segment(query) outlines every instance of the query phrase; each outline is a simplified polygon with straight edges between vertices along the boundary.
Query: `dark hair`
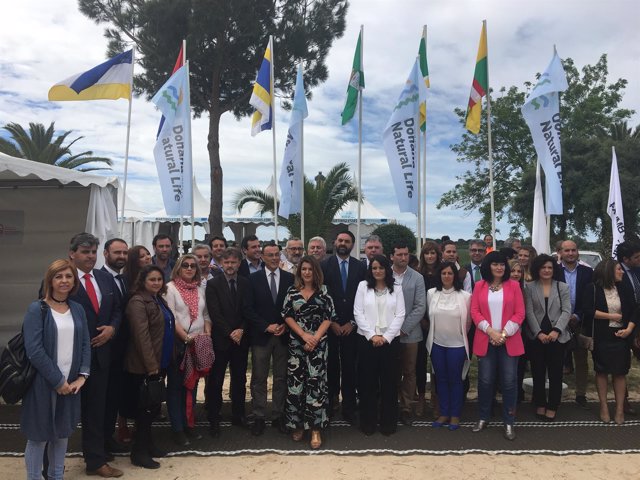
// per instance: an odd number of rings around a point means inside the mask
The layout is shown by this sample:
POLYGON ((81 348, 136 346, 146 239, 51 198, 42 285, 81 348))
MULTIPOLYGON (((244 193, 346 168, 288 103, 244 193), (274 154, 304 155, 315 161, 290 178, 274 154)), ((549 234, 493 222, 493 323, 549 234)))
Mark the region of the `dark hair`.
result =
MULTIPOLYGON (((478 239, 474 239, 469 242, 469 249, 471 249, 473 245, 480 245, 484 248, 486 249, 487 247, 486 243, 482 240, 478 239)), ((488 235, 490 235, 489 233, 488 235)))
POLYGON ((160 233, 156 235, 155 235, 152 241, 152 245, 155 249, 157 242, 157 241, 167 239, 169 239, 172 246, 173 246, 174 242, 172 238, 168 235, 166 234, 160 233))
POLYGON ((612 258, 604 258, 595 268, 593 274, 593 283, 605 289, 612 289, 615 285, 615 270, 619 262, 612 258))
POLYGON ((545 264, 549 262, 551 263, 552 269, 555 269, 555 260, 552 256, 543 253, 535 257, 531 262, 529 270, 530 275, 532 280, 535 281, 539 280, 540 276, 540 271, 545 264))
POLYGON ((629 258, 638 252, 640 252, 640 244, 636 241, 625 240, 625 241, 619 244, 616 249, 616 257, 618 261, 622 263, 624 260, 624 258, 629 258))
POLYGON ((441 273, 445 268, 451 268, 453 272, 454 278, 453 282, 453 286, 456 291, 462 290, 463 286, 463 282, 460 278, 455 262, 444 261, 438 265, 434 277, 435 286, 437 290, 441 291, 443 288, 441 273))
POLYGON ((313 279, 312 281, 314 290, 319 291, 324 281, 323 271, 318 261, 315 257, 308 255, 304 255, 301 259, 296 270, 294 277, 294 286, 297 290, 301 290, 304 286, 304 283, 301 276, 302 267, 305 262, 311 265, 313 273, 313 279))
POLYGON ((410 250, 408 244, 407 246, 406 242, 400 241, 393 243, 391 250, 390 251, 391 255, 395 255, 396 249, 406 249, 410 250))
POLYGON ((280 252, 282 250, 281 247, 281 246, 273 241, 268 241, 263 244, 262 249, 263 255, 265 250, 268 247, 277 247, 280 252))
POLYGON ((499 250, 499 252, 508 260, 512 259, 516 257, 518 252, 514 249, 510 247, 504 247, 499 250))
POLYGON ((493 251, 486 255, 481 264, 480 268, 480 272, 482 277, 485 281, 489 282, 493 281, 493 276, 491 272, 491 263, 503 263, 505 267, 504 273, 502 277, 502 281, 506 281, 510 279, 510 269, 507 258, 500 252, 493 251))
POLYGON ((429 272, 428 269, 430 268, 424 259, 424 255, 433 249, 436 253, 436 261, 434 265, 437 271, 437 266, 441 263, 442 259, 442 252, 440 247, 437 242, 431 241, 426 241, 423 245, 420 251, 419 261, 420 265, 419 270, 422 275, 430 275, 436 272, 429 272))
POLYGON ((451 245, 452 245, 455 247, 457 252, 457 246, 455 242, 449 239, 446 240, 443 240, 441 244, 441 247, 443 251, 445 250, 446 246, 451 245))
POLYGON ((110 246, 114 243, 116 242, 120 242, 123 243, 128 249, 128 245, 126 241, 120 238, 113 238, 104 243, 104 249, 105 251, 109 251, 110 246))
POLYGON ((159 297, 166 293, 166 283, 164 277, 164 273, 162 269, 156 265, 151 264, 145 266, 141 268, 139 273, 133 285, 132 294, 142 293, 142 292, 146 291, 145 287, 145 283, 146 279, 151 272, 155 271, 160 273, 163 283, 162 287, 158 293, 159 297))
POLYGON ((228 247, 222 252, 221 256, 222 260, 229 259, 227 258, 233 257, 237 259, 238 261, 242 261, 242 255, 240 251, 237 248, 233 247, 228 247))
POLYGON ((77 251, 79 247, 95 247, 97 248, 100 242, 98 238, 91 234, 86 232, 82 232, 73 236, 70 241, 70 245, 69 250, 75 252, 77 251))
POLYGON ((384 281, 390 293, 392 293, 395 281, 393 275, 393 273, 389 259, 385 256, 381 255, 375 255, 371 260, 368 267, 365 275, 365 279, 367 283, 368 288, 371 289, 375 288, 376 282, 373 276, 372 271, 373 263, 378 262, 385 270, 385 277, 384 281))
POLYGON ((225 242, 224 243, 226 249, 228 247, 228 243, 226 239, 222 236, 216 236, 218 235, 211 237, 208 242, 209 247, 212 248, 212 243, 217 240, 225 242))
POLYGON ((59 259, 53 261, 49 266, 45 274, 43 285, 43 294, 45 298, 52 293, 52 279, 60 272, 70 269, 74 278, 74 284, 68 295, 70 296, 74 295, 78 290, 80 283, 77 270, 70 260, 66 259, 59 259))
POLYGON ((242 238, 241 243, 241 248, 245 251, 248 247, 248 243, 251 241, 259 241, 258 237, 254 234, 252 234, 246 236, 242 238))
POLYGON ((346 229, 339 231, 336 235, 336 240, 338 236, 342 234, 346 234, 349 235, 353 243, 355 244, 355 236, 352 232, 347 229, 346 229))
POLYGON ((415 254, 411 253, 409 255, 409 259, 408 266, 414 270, 418 271, 419 266, 419 262, 418 258, 415 254))
POLYGON ((127 285, 133 285, 138 275, 141 268, 139 265, 140 253, 141 250, 145 250, 150 256, 150 253, 146 247, 141 245, 135 245, 128 250, 127 259, 123 271, 123 273, 127 281, 127 285))

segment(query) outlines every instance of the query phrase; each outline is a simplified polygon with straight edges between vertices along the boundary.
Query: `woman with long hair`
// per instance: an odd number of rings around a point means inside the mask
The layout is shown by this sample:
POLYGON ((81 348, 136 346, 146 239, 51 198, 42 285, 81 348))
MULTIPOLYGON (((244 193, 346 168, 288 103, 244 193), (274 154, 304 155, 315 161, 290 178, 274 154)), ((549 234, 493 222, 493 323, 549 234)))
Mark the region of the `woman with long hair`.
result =
POLYGON ((126 313, 131 335, 124 361, 125 374, 124 391, 129 393, 126 399, 127 414, 128 418, 135 418, 136 428, 130 456, 132 464, 149 469, 157 469, 161 465, 153 458, 167 455, 153 444, 151 424, 160 412, 161 401, 146 405, 140 393, 144 382, 164 381, 166 371, 174 356, 175 319, 163 296, 166 292, 163 270, 154 265, 146 265, 141 269, 131 290, 131 296, 126 308, 126 313))
POLYGON ((328 402, 327 361, 328 349, 327 332, 332 321, 337 321, 332 300, 323 284, 323 274, 318 260, 312 256, 303 256, 300 262, 294 276, 294 285, 289 288, 283 306, 283 316, 290 331, 287 382, 288 391, 285 408, 286 426, 292 430, 292 440, 301 441, 306 431, 311 430, 310 446, 314 449, 319 449, 322 443, 321 432, 329 423, 327 409, 328 402))
POLYGON ((25 394, 22 403, 20 429, 27 439, 25 451, 25 461, 28 480, 38 480, 42 478, 43 456, 46 446, 49 463, 47 473, 49 479, 62 480, 64 472, 64 461, 69 438, 80 420, 81 412, 81 399, 79 393, 90 373, 91 352, 87 322, 83 307, 68 298, 76 292, 80 284, 76 269, 69 260, 60 259, 51 263, 46 271, 43 286, 45 299, 31 303, 24 318, 23 328, 24 344, 27 355, 36 372, 33 383, 25 394))
POLYGON ((608 376, 611 374, 615 399, 615 414, 614 419, 617 424, 624 424, 624 402, 626 387, 626 377, 630 368, 630 348, 629 337, 633 332, 638 319, 638 313, 633 292, 622 284, 624 272, 620 264, 611 258, 607 258, 599 263, 594 270, 593 283, 586 287, 583 299, 583 333, 593 338, 593 348, 592 355, 596 380, 596 386, 600 404, 600 419, 606 423, 611 422, 607 401, 608 376))
POLYGON ((471 326, 470 307, 471 295, 464 290, 454 262, 444 262, 438 267, 439 279, 435 287, 427 292, 427 309, 430 320, 430 328, 426 343, 427 348, 430 354, 436 377, 440 411, 440 416, 432 423, 432 427, 448 426, 448 430, 458 430, 463 401, 463 380, 467 374, 470 363, 470 355, 467 334, 471 326))
POLYGON ((481 265, 482 280, 477 282, 472 295, 471 310, 472 319, 477 327, 473 344, 473 352, 478 358, 478 393, 479 419, 472 432, 479 432, 487 427, 491 412, 498 376, 502 395, 503 407, 504 438, 513 441, 516 437, 514 426, 517 400, 517 371, 518 357, 525 352, 520 332, 520 328, 525 316, 524 302, 522 292, 518 283, 510 279, 510 272, 506 257, 499 252, 494 251, 486 255, 481 265))
POLYGON ((135 245, 128 250, 127 259, 126 263, 123 269, 123 276, 128 287, 134 284, 141 268, 152 263, 152 257, 148 249, 141 245, 135 245))
POLYGON ((537 255, 537 251, 533 246, 527 245, 522 245, 518 251, 517 258, 523 270, 524 281, 528 282, 532 281, 531 266, 534 259, 537 255))
POLYGON ((360 400, 360 429, 367 435, 372 435, 376 430, 379 418, 380 432, 386 436, 396 432, 398 417, 398 399, 397 374, 399 366, 399 344, 398 338, 405 316, 405 305, 400 285, 395 285, 390 262, 385 256, 375 255, 370 262, 365 277, 358 286, 354 302, 354 317, 358 327, 358 389, 360 400))
MULTIPOLYGON (((211 336, 211 324, 205 298, 205 287, 201 282, 201 274, 197 257, 192 254, 186 254, 179 258, 174 267, 171 276, 171 281, 167 284, 166 301, 175 318, 175 328, 176 342, 183 348, 192 348, 198 335, 211 336)), ((189 438, 197 440, 203 438, 193 429, 197 387, 197 379, 195 388, 189 391, 184 386, 184 372, 180 370, 181 357, 170 364, 167 370, 167 409, 173 433, 173 441, 180 446, 186 446, 190 444, 189 438), (187 398, 188 394, 192 396, 188 402, 187 398)))

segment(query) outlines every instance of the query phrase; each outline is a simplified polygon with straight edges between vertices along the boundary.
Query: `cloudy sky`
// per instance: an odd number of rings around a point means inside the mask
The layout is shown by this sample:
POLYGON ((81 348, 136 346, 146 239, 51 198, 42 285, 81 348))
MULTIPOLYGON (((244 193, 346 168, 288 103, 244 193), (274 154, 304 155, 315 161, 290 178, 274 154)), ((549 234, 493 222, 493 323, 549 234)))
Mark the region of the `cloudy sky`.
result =
MULTIPOLYGON (((399 213, 382 144, 382 132, 414 60, 423 24, 428 24, 428 56, 431 81, 427 149, 427 223, 429 236, 471 237, 479 216, 454 209, 439 210, 434 207, 441 195, 456 184, 456 176, 464 171, 448 147, 461 139, 462 130, 452 110, 465 107, 468 100, 482 20, 488 21, 489 76, 492 89, 531 82, 550 62, 554 43, 561 58, 572 57, 578 67, 595 63, 603 52, 608 54, 610 79, 625 78, 629 81, 621 106, 633 109, 640 107, 640 42, 637 25, 637 4, 635 0, 611 0, 605 3, 592 0, 539 0, 533 3, 520 0, 435 0, 429 1, 351 0, 345 35, 335 43, 328 58, 329 81, 314 90, 305 127, 305 170, 309 177, 328 170, 337 162, 344 161, 357 168, 357 122, 340 127, 340 117, 359 27, 364 24, 364 63, 366 79, 364 106, 363 193, 385 215, 415 229, 415 216, 399 213)), ((123 176, 127 110, 127 101, 47 102, 47 91, 53 84, 105 61, 106 44, 103 28, 78 13, 76 0, 20 0, 0 18, 0 123, 56 122, 56 128, 84 136, 73 151, 89 150, 114 159, 113 175, 123 176)), ((250 119, 237 120, 226 114, 221 123, 221 155, 224 174, 224 214, 232 214, 231 201, 238 190, 244 186, 267 187, 272 173, 271 132, 250 137, 250 119)), ((159 116, 153 105, 142 99, 133 99, 128 195, 150 212, 163 208, 152 152, 159 116)), ((209 167, 206 147, 207 119, 193 120, 193 162, 198 185, 206 198, 209 193, 209 167)), ((281 162, 289 114, 276 108, 277 158, 281 162)), ((640 118, 637 113, 629 124, 637 125, 640 118)), ((508 231, 507 225, 499 225, 504 237, 508 231)))

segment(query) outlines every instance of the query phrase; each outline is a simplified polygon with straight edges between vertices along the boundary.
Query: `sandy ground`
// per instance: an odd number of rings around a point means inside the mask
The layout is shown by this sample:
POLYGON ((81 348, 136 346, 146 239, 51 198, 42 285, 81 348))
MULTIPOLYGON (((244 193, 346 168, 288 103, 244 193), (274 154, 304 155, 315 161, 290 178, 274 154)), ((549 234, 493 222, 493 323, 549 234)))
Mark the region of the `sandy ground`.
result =
MULTIPOLYGON (((479 480, 515 479, 564 479, 568 480, 625 479, 640 479, 640 454, 598 454, 559 457, 538 455, 532 456, 497 455, 429 456, 353 456, 345 457, 324 455, 318 456, 289 456, 271 455, 228 457, 184 457, 159 460, 163 466, 158 470, 146 470, 132 466, 126 458, 119 458, 112 464, 125 471, 124 479, 141 479, 176 480, 222 478, 226 480, 237 479, 257 479, 264 480, 290 478, 369 480, 394 480, 426 478, 430 480, 472 478, 479 480)), ((24 478, 24 460, 20 458, 1 458, 0 463, 0 479, 24 478)), ((85 475, 82 458, 67 459, 67 472, 65 479, 90 478, 85 475)))

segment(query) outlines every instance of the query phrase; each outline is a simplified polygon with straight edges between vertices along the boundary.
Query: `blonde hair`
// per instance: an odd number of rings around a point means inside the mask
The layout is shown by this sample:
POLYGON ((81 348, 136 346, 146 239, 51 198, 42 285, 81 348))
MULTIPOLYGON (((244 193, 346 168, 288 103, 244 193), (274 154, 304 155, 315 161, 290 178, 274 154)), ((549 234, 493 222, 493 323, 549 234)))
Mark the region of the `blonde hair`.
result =
POLYGON ((44 298, 50 297, 52 293, 52 283, 53 279, 58 273, 68 269, 70 269, 74 278, 74 284, 71 291, 69 293, 70 296, 76 293, 80 284, 78 275, 76 269, 69 259, 57 259, 50 264, 45 274, 43 289, 44 298))
POLYGON ((193 281, 199 283, 200 283, 201 279, 201 273, 197 257, 192 254, 185 254, 179 258, 174 267, 171 273, 171 280, 175 280, 177 278, 181 278, 180 273, 181 267, 184 260, 189 259, 194 261, 196 266, 195 273, 193 281))

